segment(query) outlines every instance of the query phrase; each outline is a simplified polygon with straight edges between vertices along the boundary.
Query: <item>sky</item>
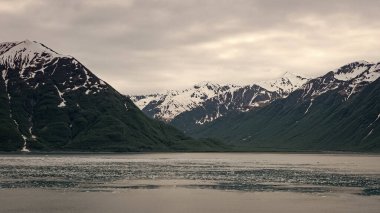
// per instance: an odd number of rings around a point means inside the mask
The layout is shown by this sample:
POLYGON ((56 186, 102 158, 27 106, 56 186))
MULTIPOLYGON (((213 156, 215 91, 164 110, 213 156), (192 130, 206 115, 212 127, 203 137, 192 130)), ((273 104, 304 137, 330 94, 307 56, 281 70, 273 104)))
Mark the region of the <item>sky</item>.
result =
POLYGON ((374 0, 146 0, 0 0, 0 41, 20 41, 28 39, 42 43, 59 53, 73 56, 97 75, 122 93, 132 95, 162 92, 169 89, 179 89, 189 87, 201 81, 209 81, 222 84, 229 83, 242 85, 281 77, 286 71, 306 76, 318 76, 351 62, 361 60, 380 62, 380 1, 374 0))

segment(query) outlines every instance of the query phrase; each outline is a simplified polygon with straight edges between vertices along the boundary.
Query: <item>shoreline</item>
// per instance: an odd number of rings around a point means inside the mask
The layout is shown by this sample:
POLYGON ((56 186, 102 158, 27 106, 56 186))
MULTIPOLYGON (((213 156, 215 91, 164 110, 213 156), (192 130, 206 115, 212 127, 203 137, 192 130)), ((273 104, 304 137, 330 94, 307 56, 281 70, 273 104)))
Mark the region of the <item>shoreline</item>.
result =
POLYGON ((182 154, 190 153, 205 153, 236 154, 240 153, 243 154, 321 154, 330 155, 328 154, 337 155, 370 155, 379 156, 380 152, 364 152, 342 151, 253 151, 248 151, 150 151, 134 152, 102 151, 98 152, 94 151, 95 152, 83 151, 29 151, 31 152, 16 151, 8 152, 0 151, 0 155, 59 155, 75 155, 79 154, 88 155, 102 155, 106 154, 115 155, 125 155, 132 154, 130 155, 145 154, 179 154, 184 153, 182 154))

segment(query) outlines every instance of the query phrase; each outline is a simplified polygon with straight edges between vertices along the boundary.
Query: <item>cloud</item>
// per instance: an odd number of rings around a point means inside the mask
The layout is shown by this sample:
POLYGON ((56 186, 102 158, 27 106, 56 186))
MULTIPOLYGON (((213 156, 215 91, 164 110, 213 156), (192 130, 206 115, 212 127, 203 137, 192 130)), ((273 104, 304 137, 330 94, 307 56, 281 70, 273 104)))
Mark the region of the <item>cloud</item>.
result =
POLYGON ((35 0, 31 1, 7 0, 0 0, 0 26, 2 31, 0 39, 4 41, 23 40, 27 38, 41 42, 59 52, 72 55, 121 92, 127 94, 136 94, 156 92, 174 88, 184 88, 204 80, 226 83, 245 84, 278 77, 286 71, 312 76, 319 75, 352 61, 359 60, 379 61, 380 49, 380 24, 377 20, 380 3, 376 0, 339 0, 333 1, 289 0, 285 1, 267 0, 140 0, 136 1, 54 0, 35 0))

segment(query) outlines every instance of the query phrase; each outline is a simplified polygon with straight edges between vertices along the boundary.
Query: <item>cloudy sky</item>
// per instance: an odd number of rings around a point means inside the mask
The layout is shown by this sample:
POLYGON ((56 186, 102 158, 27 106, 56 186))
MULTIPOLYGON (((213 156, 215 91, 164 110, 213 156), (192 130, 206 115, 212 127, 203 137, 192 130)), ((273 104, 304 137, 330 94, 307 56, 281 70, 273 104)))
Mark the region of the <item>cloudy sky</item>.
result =
POLYGON ((38 41, 61 53, 74 56, 96 74, 124 94, 140 94, 163 91, 167 89, 184 88, 204 80, 220 83, 248 84, 252 82, 276 78, 288 71, 309 76, 317 76, 350 62, 358 60, 380 61, 380 1, 376 0, 227 0, 109 0, 105 1, 87 0, 0 0, 0 41, 18 41, 27 39, 38 41))

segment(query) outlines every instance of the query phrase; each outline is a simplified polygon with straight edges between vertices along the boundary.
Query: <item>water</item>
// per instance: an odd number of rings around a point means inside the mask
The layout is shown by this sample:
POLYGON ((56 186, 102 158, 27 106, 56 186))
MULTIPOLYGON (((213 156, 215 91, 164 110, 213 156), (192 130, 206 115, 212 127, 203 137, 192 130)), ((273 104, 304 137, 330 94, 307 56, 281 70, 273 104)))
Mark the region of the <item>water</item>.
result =
POLYGON ((250 153, 163 153, 161 154, 93 154, 71 155, 0 155, 0 204, 3 212, 121 212, 127 209, 132 212, 251 212, 254 207, 262 212, 280 211, 285 212, 319 212, 323 211, 336 212, 380 212, 380 155, 338 154, 288 154, 250 153))

